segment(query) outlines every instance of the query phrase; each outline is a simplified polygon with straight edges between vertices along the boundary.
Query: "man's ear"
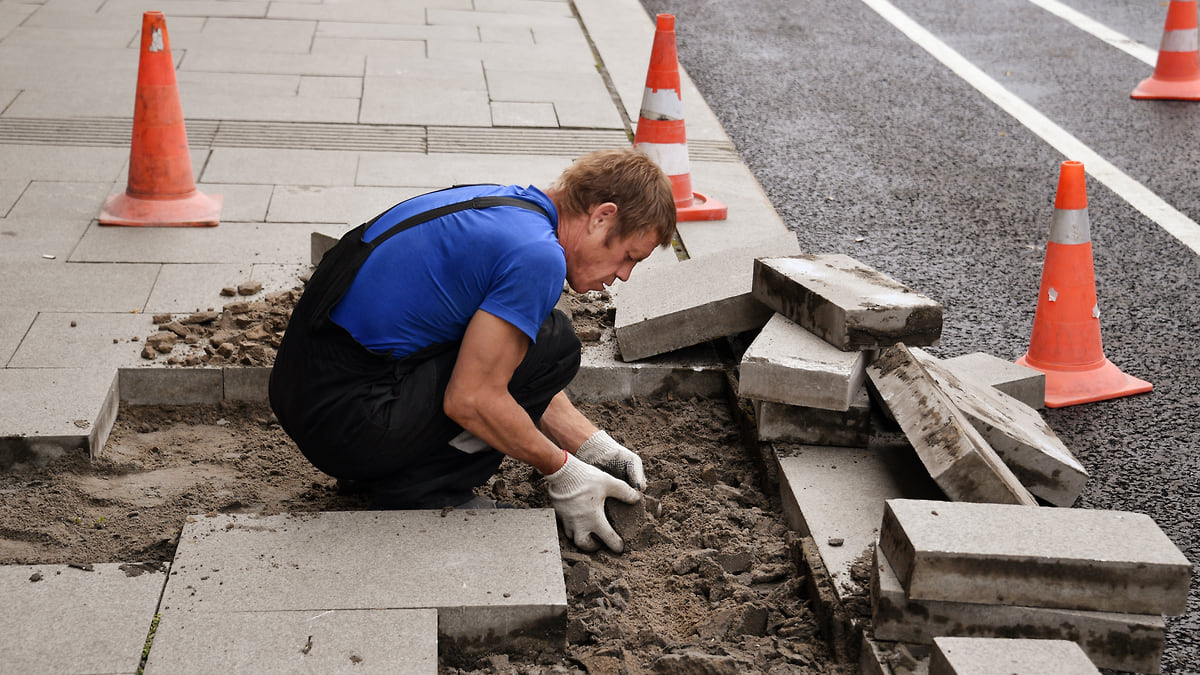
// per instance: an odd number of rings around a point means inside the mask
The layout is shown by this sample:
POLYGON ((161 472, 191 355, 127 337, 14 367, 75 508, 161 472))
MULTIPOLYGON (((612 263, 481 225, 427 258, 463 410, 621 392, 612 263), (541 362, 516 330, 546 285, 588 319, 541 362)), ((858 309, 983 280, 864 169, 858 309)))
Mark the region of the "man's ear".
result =
POLYGON ((617 204, 610 202, 605 202, 595 206, 590 210, 589 225, 589 229, 598 225, 600 220, 606 221, 610 228, 618 212, 617 204))

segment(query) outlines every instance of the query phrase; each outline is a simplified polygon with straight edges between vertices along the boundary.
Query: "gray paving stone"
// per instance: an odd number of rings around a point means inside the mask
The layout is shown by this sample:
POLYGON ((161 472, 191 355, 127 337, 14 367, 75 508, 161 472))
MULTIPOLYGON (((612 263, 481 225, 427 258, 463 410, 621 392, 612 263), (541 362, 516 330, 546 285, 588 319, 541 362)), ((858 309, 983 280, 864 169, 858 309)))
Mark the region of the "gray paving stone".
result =
POLYGON ((15 352, 22 339, 29 329, 37 315, 36 308, 13 308, 5 310, 0 310, 0 368, 6 367, 9 361, 15 352))
POLYGON ((126 165, 130 150, 104 147, 78 147, 31 145, 0 145, 0 180, 36 180, 78 182, 123 180, 126 173, 126 165))
MULTIPOLYGON (((257 121, 350 123, 358 122, 360 101, 358 96, 342 98, 320 98, 289 96, 260 96, 249 97, 231 94, 194 97, 185 102, 187 114, 194 119, 211 119, 257 121)), ((212 177, 206 176, 204 180, 215 181, 212 177)))
POLYGON ((754 294, 759 300, 843 350, 877 349, 900 342, 912 346, 937 344, 941 334, 942 320, 942 305, 917 293, 889 277, 843 254, 803 255, 784 258, 764 259, 756 263, 754 273, 754 294))
POLYGON ((116 412, 116 373, 110 368, 62 368, 42 369, 0 368, 0 464, 10 466, 29 463, 36 464, 57 458, 65 452, 79 450, 95 455, 108 438, 116 412))
POLYGON ((138 367, 147 362, 140 357, 144 339, 156 331, 149 315, 133 313, 40 312, 8 364, 12 368, 26 368, 41 369, 106 367, 114 370, 119 367, 138 367))
POLYGON ((206 194, 221 194, 224 198, 221 215, 222 221, 226 223, 249 222, 264 222, 272 197, 273 185, 260 185, 216 184, 197 182, 197 189, 206 194))
POLYGON ((193 368, 141 367, 141 368, 120 368, 118 389, 121 401, 133 405, 184 405, 217 403, 224 399, 224 374, 222 368, 193 368))
POLYGON ((6 671, 26 675, 74 673, 131 673, 137 671, 142 651, 166 577, 165 571, 155 571, 147 566, 108 563, 94 565, 90 572, 65 565, 0 565, 0 594, 5 600, 5 611, 0 619, 0 661, 6 671))
POLYGON ((45 312, 126 312, 139 311, 144 307, 159 269, 158 264, 75 265, 58 261, 39 260, 31 263, 5 261, 0 267, 0 288, 7 289, 0 297, 0 309, 23 308, 33 307, 45 312))
POLYGON ((326 187, 354 185, 359 153, 343 151, 243 148, 215 148, 203 173, 203 180, 212 183, 230 183, 305 186, 309 185, 326 187))
POLYGON ((962 411, 1023 485, 1034 495, 1056 506, 1071 506, 1081 493, 1089 475, 1036 410, 990 386, 959 377, 935 357, 916 347, 911 352, 920 359, 928 372, 955 406, 962 411))
POLYGON ((422 59, 426 57, 426 43, 422 40, 408 40, 393 38, 354 38, 323 36, 319 35, 312 40, 312 53, 335 53, 339 52, 356 53, 367 55, 386 55, 395 56, 406 59, 422 59))
POLYGON ((75 219, 47 216, 25 216, 23 217, 12 217, 0 220, 0 232, 4 244, 0 249, 0 261, 6 263, 31 264, 46 260, 66 260, 88 227, 88 219, 75 219))
POLYGON ((1098 671, 1076 643, 1058 640, 986 638, 959 638, 939 637, 934 640, 935 647, 931 655, 929 675, 1042 675, 1050 669, 1057 675, 1098 675, 1098 671))
POLYGON ((785 404, 838 411, 848 411, 853 400, 862 388, 865 375, 866 354, 859 352, 843 352, 782 315, 775 313, 745 352, 739 366, 739 395, 746 398, 785 404))
POLYGON ((317 36, 363 39, 402 40, 428 40, 433 39, 467 41, 480 39, 477 27, 468 25, 426 25, 422 17, 418 22, 408 23, 354 22, 352 21, 322 20, 318 23, 317 36))
POLYGON ((886 558, 876 552, 871 584, 872 626, 876 640, 931 644, 934 636, 983 637, 1022 637, 1070 640, 1080 645, 1093 663, 1102 668, 1143 673, 1158 673, 1161 668, 1165 631, 1165 624, 1161 615, 1149 615, 920 600, 907 598, 900 581, 886 558))
POLYGON ((368 77, 365 82, 358 122, 366 124, 399 124, 489 127, 491 123, 490 101, 486 91, 442 89, 436 97, 425 95, 420 90, 429 91, 426 87, 394 78, 368 77))
POLYGON ((189 313, 221 307, 235 299, 219 295, 222 289, 249 280, 252 267, 249 263, 230 264, 164 264, 145 308, 145 314, 170 313, 189 313))
MULTIPOLYGON (((720 253, 727 249, 747 246, 754 242, 775 240, 785 235, 793 236, 771 206, 754 177, 745 166, 737 162, 708 162, 690 161, 693 190, 725 203, 729 210, 727 219, 718 221, 690 221, 677 223, 679 235, 691 257, 701 257, 720 253)), ((800 253, 797 246, 791 249, 792 253, 800 253)))
MULTIPOLYGON (((442 153, 426 155, 411 153, 363 153, 358 167, 357 186, 404 186, 424 189, 413 191, 417 193, 458 184, 485 183, 532 185, 545 188, 573 162, 571 157, 547 157, 512 155, 471 155, 452 153, 442 153)), ((404 198, 404 193, 397 192, 398 197, 404 198)))
MULTIPOLYGON (((268 4, 265 0, 161 0, 155 5, 168 17, 208 17, 219 16, 257 18, 265 15, 268 4)), ((144 4, 134 0, 113 0, 103 3, 100 9, 101 14, 110 13, 125 16, 139 16, 144 9, 144 4)), ((173 27, 178 20, 172 20, 173 27)))
POLYGON ((301 19, 322 20, 329 19, 344 22, 353 22, 387 24, 397 23, 404 24, 421 24, 425 22, 425 7, 431 3, 426 0, 419 3, 409 3, 357 2, 353 5, 300 2, 271 2, 266 17, 273 19, 301 19))
POLYGON ((171 33, 172 51, 179 49, 191 52, 205 51, 222 52, 247 52, 252 53, 275 52, 295 54, 308 54, 312 46, 317 25, 316 21, 292 20, 283 21, 256 19, 244 17, 212 17, 207 19, 200 31, 194 33, 188 32, 177 34, 171 33))
POLYGON ((519 637, 561 647, 566 623, 566 599, 554 512, 548 508, 483 511, 439 511, 339 512, 255 517, 235 515, 195 516, 184 527, 163 599, 163 613, 188 612, 202 613, 245 611, 392 609, 437 608, 440 638, 508 642, 519 637))
POLYGON ((880 546, 911 599, 1017 605, 1147 614, 1182 614, 1186 607, 1192 565, 1150 518, 1140 513, 1100 510, 909 500, 889 500, 882 524, 880 546))
POLYGON ((437 671, 437 611, 430 609, 376 609, 372 610, 308 612, 271 612, 249 611, 207 613, 191 612, 165 613, 160 621, 144 672, 169 674, 246 673, 279 674, 303 672, 318 673, 390 672, 435 675, 437 671))
MULTIPOLYGON (((215 95, 220 96, 232 95, 239 96, 275 96, 280 97, 297 95, 302 79, 301 75, 293 74, 222 73, 218 72, 186 71, 178 71, 176 76, 178 88, 182 95, 185 91, 191 100, 215 95)), ((336 78, 351 80, 361 83, 361 78, 336 78)))
POLYGON ((362 89, 362 79, 355 77, 309 76, 301 76, 297 94, 300 98, 360 98, 362 89))
POLYGON ((597 401, 626 400, 632 397, 663 397, 669 394, 675 397, 685 398, 693 396, 708 397, 723 396, 727 386, 723 364, 712 345, 699 345, 661 356, 646 359, 634 364, 627 364, 618 359, 614 343, 610 341, 585 344, 582 355, 581 369, 566 390, 572 401, 597 401))
POLYGON ((682 261, 676 265, 639 271, 613 292, 616 309, 615 331, 622 359, 628 362, 664 353, 710 340, 762 328, 774 313, 751 295, 754 258, 796 243, 790 235, 784 239, 755 248, 730 250, 724 254, 682 261))
POLYGON ((803 536, 812 536, 840 598, 864 593, 865 589, 851 577, 850 568, 856 562, 869 564, 872 548, 877 538, 886 500, 925 494, 933 487, 916 472, 911 458, 895 452, 820 446, 797 446, 774 444, 780 471, 780 488, 784 515, 791 528, 803 536))
POLYGON ((396 79, 390 85, 407 84, 419 92, 423 88, 436 87, 443 90, 487 91, 487 83, 481 62, 477 59, 450 56, 440 59, 410 59, 389 55, 369 55, 366 61, 365 84, 370 85, 373 78, 380 78, 381 83, 391 79, 396 79))
POLYGON ((223 400, 232 401, 268 401, 268 387, 271 367, 224 367, 223 372, 223 400))
POLYGON ((964 413, 958 409, 918 359, 901 343, 882 350, 876 361, 867 368, 868 377, 934 480, 952 500, 1037 505, 1036 500, 978 432, 964 413))
POLYGON ((515 127, 535 127, 550 128, 557 127, 559 123, 554 104, 550 103, 494 101, 491 103, 492 117, 492 124, 496 126, 515 127))
POLYGON ((144 262, 179 263, 255 263, 300 264, 309 259, 308 236, 313 224, 222 222, 216 227, 194 228, 134 228, 90 226, 70 258, 70 262, 108 262, 131 263, 144 262))
POLYGON ((367 221, 395 204, 426 191, 418 188, 370 187, 350 187, 278 186, 274 191, 267 217, 268 222, 323 223, 343 222, 349 225, 357 225, 367 221))
POLYGON ((109 192, 110 182, 57 182, 36 180, 30 182, 21 194, 19 199, 7 214, 5 218, 83 219, 84 223, 97 215, 109 192))
POLYGON ((944 365, 962 378, 970 378, 995 388, 1035 409, 1045 409, 1045 374, 983 352, 976 352, 942 360, 944 365))
POLYGON ((758 437, 760 441, 797 443, 811 445, 865 448, 869 443, 872 423, 870 400, 865 386, 861 385, 847 411, 834 411, 825 409, 787 405, 768 401, 754 401, 758 437))
POLYGON ((434 25, 515 26, 552 28, 556 30, 579 31, 579 25, 565 4, 555 12, 547 11, 552 2, 524 14, 495 11, 470 11, 455 9, 431 8, 426 13, 427 22, 434 25))
POLYGON ((188 55, 180 70, 240 73, 284 74, 357 77, 363 74, 365 55, 329 53, 315 54, 288 54, 264 52, 258 53, 223 51, 202 51, 188 55))
MULTIPOLYGON (((12 207, 30 184, 30 180, 13 178, 11 179, 0 179, 0 214, 5 218, 11 217, 10 211, 12 207)), ((0 89, 0 103, 5 103, 5 92, 0 89)))

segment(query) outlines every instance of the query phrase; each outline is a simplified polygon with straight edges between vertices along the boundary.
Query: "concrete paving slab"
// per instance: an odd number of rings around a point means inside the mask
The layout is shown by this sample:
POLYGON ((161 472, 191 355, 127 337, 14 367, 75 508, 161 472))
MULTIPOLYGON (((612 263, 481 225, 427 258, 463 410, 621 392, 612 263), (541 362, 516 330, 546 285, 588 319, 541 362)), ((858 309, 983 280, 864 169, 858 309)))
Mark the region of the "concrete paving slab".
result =
POLYGON ((442 639, 514 640, 518 637, 561 647, 566 624, 566 599, 554 512, 548 508, 483 511, 435 511, 341 512, 254 517, 235 515, 195 516, 184 527, 162 603, 164 612, 309 611, 385 608, 400 609, 437 608, 442 639))
POLYGON ((437 87, 442 90, 487 91, 487 83, 482 63, 477 59, 458 57, 453 55, 439 59, 426 58, 418 60, 407 59, 389 55, 368 55, 366 62, 364 85, 371 85, 374 78, 380 78, 381 83, 393 85, 404 83, 414 87, 437 87), (399 82, 387 83, 389 78, 397 78, 399 82))
POLYGON ((621 358, 629 362, 738 333, 762 328, 774 313, 751 295, 754 258, 789 244, 795 245, 795 238, 790 236, 784 239, 752 248, 729 250, 725 254, 687 260, 674 265, 640 271, 619 287, 613 288, 613 300, 616 307, 615 330, 621 358))
POLYGON ((841 253, 764 259, 756 263, 754 273, 754 292, 757 299, 843 350, 878 349, 900 342, 913 346, 937 344, 941 334, 942 320, 942 305, 906 287, 895 280, 841 253))
POLYGON ((986 638, 958 638, 940 637, 935 639, 930 665, 930 675, 1044 675, 1049 667, 1058 675, 1099 675, 1098 671, 1076 643, 1058 640, 986 638))
POLYGON ((193 612, 167 613, 160 620, 144 672, 148 675, 155 674, 259 673, 263 674, 392 672, 433 675, 437 673, 437 611, 430 609, 377 609, 373 610, 308 612, 225 612, 208 614, 193 612))
POLYGON ((23 464, 37 464, 57 458, 66 452, 81 450, 94 456, 108 439, 116 413, 116 374, 111 368, 70 368, 36 369, 0 368, 0 466, 8 467, 23 464))
POLYGON ((935 357, 916 347, 911 352, 920 359, 928 372, 955 406, 965 413, 975 427, 1026 488, 1036 496, 1056 506, 1071 506, 1081 494, 1089 474, 1036 410, 992 387, 959 377, 935 357))
POLYGON ((206 194, 221 194, 223 198, 221 217, 223 222, 229 223, 244 222, 265 222, 274 187, 270 185, 257 185, 217 184, 197 182, 197 189, 206 194))
POLYGON ((212 183, 229 183, 306 186, 339 186, 354 185, 359 156, 357 152, 337 151, 246 148, 215 148, 202 175, 204 181, 212 183))
POLYGON ((416 89, 428 90, 424 87, 392 78, 368 77, 364 85, 358 121, 365 124, 401 124, 482 127, 491 126, 490 100, 486 91, 441 90, 437 97, 421 96, 416 89))
POLYGON ((312 41, 312 53, 334 53, 338 52, 357 53, 367 55, 381 55, 394 56, 405 59, 421 59, 426 58, 426 42, 422 40, 408 40, 392 38, 351 38, 324 36, 318 35, 312 41))
POLYGON ((159 367, 120 368, 118 372, 118 389, 120 401, 133 405, 189 405, 218 403, 224 399, 224 374, 222 368, 175 368, 163 367, 151 361, 144 361, 159 367))
POLYGON ((1185 612, 1192 565, 1146 514, 1106 510, 1042 508, 1016 505, 900 500, 889 500, 882 521, 880 547, 895 570, 910 598, 989 604, 1019 605, 1145 614, 1179 614, 1185 612))
POLYGON ((1045 409, 1045 374, 983 352, 977 352, 944 359, 942 364, 961 378, 971 379, 995 388, 1035 409, 1045 409))
MULTIPOLYGON (((357 22, 344 20, 320 20, 317 27, 317 35, 323 37, 336 37, 360 39, 400 40, 430 40, 434 39, 468 41, 479 38, 479 32, 476 26, 462 25, 426 25, 422 17, 421 21, 410 23, 357 22)), ((400 21, 396 17, 391 21, 400 21)))
POLYGON ((745 352, 739 366, 739 396, 789 405, 848 412, 852 402, 863 386, 867 356, 862 352, 843 352, 777 312, 771 318, 745 352))
POLYGON ((362 78, 348 77, 301 76, 297 95, 303 98, 357 98, 361 96, 362 86, 362 78))
POLYGON ((278 186, 274 191, 266 218, 268 222, 323 223, 342 222, 355 225, 365 222, 394 205, 425 191, 417 188, 372 187, 278 186))
MULTIPOLYGON (((208 17, 219 16, 256 18, 265 15, 268 3, 264 0, 161 0, 155 4, 167 17, 208 17)), ((140 16, 145 4, 136 0, 113 0, 99 4, 98 13, 103 14, 131 15, 140 16)))
POLYGON ((480 42, 495 42, 519 44, 535 44, 532 31, 528 26, 492 26, 480 26, 478 38, 480 42))
POLYGON ((181 65, 179 70, 188 70, 216 72, 358 77, 363 74, 366 56, 362 54, 323 53, 319 54, 288 54, 265 52, 198 51, 189 54, 181 65))
POLYGON ((223 287, 234 286, 250 279, 252 267, 249 263, 227 264, 164 264, 145 308, 145 314, 170 313, 189 313, 220 307, 236 298, 224 297, 220 294, 223 287))
POLYGON ((6 261, 0 268, 0 287, 6 290, 0 296, 0 309, 33 308, 46 312, 139 312, 145 305, 159 270, 158 264, 93 265, 76 265, 57 260, 38 260, 30 263, 6 261))
POLYGON ((80 182, 124 180, 129 152, 128 148, 51 146, 41 145, 0 145, 0 180, 38 180, 56 182, 80 182))
MULTIPOLYGON (((26 89, 5 109, 6 114, 21 118, 52 118, 93 116, 112 117, 130 116, 132 112, 131 95, 126 90, 135 79, 126 78, 120 83, 105 84, 97 78, 82 83, 76 89, 26 89)), ((181 95, 184 106, 188 101, 181 95)), ((185 106, 184 110, 190 113, 190 109, 185 106)))
MULTIPOLYGON (((257 121, 352 123, 359 121, 360 98, 356 96, 341 98, 326 98, 316 99, 309 97, 287 96, 260 96, 249 97, 233 94, 194 96, 185 102, 187 114, 193 119, 211 119, 257 121)), ((205 176, 205 180, 214 181, 213 177, 205 176)))
POLYGON ((110 191, 111 182, 66 182, 34 180, 29 183, 6 217, 11 218, 78 219, 89 220, 97 215, 110 191))
POLYGON ((875 555, 871 581, 872 627, 876 639, 909 643, 931 644, 934 636, 976 637, 1025 637, 1041 639, 1065 639, 1079 644, 1093 663, 1102 668, 1143 673, 1160 672, 1165 635, 1165 623, 1161 615, 1149 615, 920 600, 906 598, 903 586, 885 556, 875 555))
MULTIPOLYGON (((198 71, 178 71, 176 75, 177 85, 180 92, 187 92, 190 99, 197 99, 213 95, 262 96, 296 96, 303 78, 296 74, 223 73, 198 71)), ((337 78, 355 81, 361 86, 361 78, 337 78)))
POLYGON ((223 388, 222 399, 229 401, 268 401, 268 389, 271 367, 224 367, 223 372, 223 388))
POLYGON ((780 488, 784 515, 791 528, 803 536, 812 536, 841 600, 853 594, 862 595, 866 589, 851 577, 850 570, 854 564, 869 565, 887 499, 928 494, 933 487, 921 477, 914 458, 898 452, 832 447, 775 444, 776 457, 780 468, 780 488))
MULTIPOLYGON (((758 241, 772 241, 786 235, 794 237, 771 206, 754 177, 741 162, 694 161, 690 161, 693 190, 725 203, 730 211, 727 219, 719 221, 690 221, 677 224, 679 235, 691 257, 701 257, 720 253, 727 249, 744 247, 758 241)), ((786 254, 801 253, 797 244, 786 254)))
POLYGON ((70 262, 102 262, 125 263, 150 262, 191 264, 214 263, 255 263, 302 264, 309 256, 307 236, 313 224, 298 224, 223 222, 216 227, 196 228, 134 228, 108 227, 92 224, 71 256, 70 262))
POLYGON ((210 17, 199 32, 172 35, 172 48, 190 51, 244 52, 276 52, 298 54, 308 54, 313 44, 317 23, 312 20, 271 20, 242 17, 210 17))
MULTIPOLYGON (((29 185, 31 181, 24 179, 0 179, 0 218, 9 218, 11 209, 18 199, 29 185)), ((6 103, 4 90, 0 90, 0 103, 6 103)))
POLYGON ((834 411, 825 409, 787 405, 768 401, 754 401, 758 436, 760 441, 797 443, 807 445, 816 445, 861 448, 868 447, 871 430, 871 409, 869 397, 865 386, 861 385, 847 411, 834 411))
POLYGON ((434 25, 443 24, 485 26, 513 26, 551 28, 557 30, 579 30, 579 23, 573 16, 565 3, 561 3, 561 8, 555 13, 549 8, 543 6, 533 7, 526 13, 503 11, 475 11, 459 9, 430 8, 426 13, 427 23, 434 25))
POLYGON ((614 342, 589 343, 584 346, 580 371, 566 390, 572 401, 597 401, 626 400, 632 397, 654 398, 669 395, 680 398, 722 396, 727 388, 724 366, 712 345, 705 344, 679 350, 670 354, 645 359, 634 364, 627 364, 619 360, 614 342))
POLYGON ((425 189, 416 190, 415 194, 456 184, 491 183, 533 185, 543 188, 548 187, 574 160, 570 157, 549 157, 505 154, 469 155, 454 153, 423 154, 407 153, 363 153, 358 169, 357 186, 402 186, 425 189))
POLYGON ((0 249, 0 261, 7 263, 36 263, 43 260, 66 260, 85 232, 88 225, 88 219, 78 219, 32 216, 6 218, 0 221, 0 241, 3 245, 0 249))
POLYGON ((28 331, 37 315, 36 309, 13 308, 6 310, 0 310, 0 368, 5 367, 15 352, 20 342, 28 331))
POLYGON ((134 313, 40 312, 8 364, 8 368, 39 369, 105 367, 115 370, 120 367, 140 367, 147 363, 140 355, 145 337, 154 333, 156 329, 149 315, 134 313))
POLYGON ((5 638, 0 644, 0 661, 7 672, 29 675, 56 673, 134 673, 138 668, 142 651, 166 577, 165 569, 159 572, 154 565, 108 563, 92 565, 90 571, 65 565, 0 565, 0 594, 6 601, 0 628, 5 638))
POLYGON ((387 24, 421 24, 425 22, 425 7, 432 3, 424 1, 420 3, 399 3, 361 2, 352 5, 299 2, 271 2, 266 17, 273 19, 286 19, 335 20, 343 22, 353 22, 387 24))
POLYGON ((553 103, 494 101, 491 103, 492 117, 492 124, 496 126, 517 127, 555 127, 559 125, 558 117, 553 103))
POLYGON ((962 412, 952 402, 918 359, 901 343, 883 350, 867 370, 869 381, 888 408, 934 480, 952 500, 1034 505, 1038 502, 1004 463, 962 412))

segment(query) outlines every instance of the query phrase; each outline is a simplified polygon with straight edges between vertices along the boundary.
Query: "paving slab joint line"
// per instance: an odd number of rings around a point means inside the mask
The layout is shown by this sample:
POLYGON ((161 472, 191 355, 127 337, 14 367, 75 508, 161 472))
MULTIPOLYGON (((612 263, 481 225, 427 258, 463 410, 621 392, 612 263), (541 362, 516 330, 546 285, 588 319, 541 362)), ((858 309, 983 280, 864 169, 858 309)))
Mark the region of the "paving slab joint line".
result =
POLYGON ((592 37, 578 9, 574 0, 569 0, 572 15, 576 19, 593 55, 597 70, 602 78, 610 97, 622 120, 623 126, 630 143, 634 141, 634 128, 633 123, 620 97, 614 82, 592 37))

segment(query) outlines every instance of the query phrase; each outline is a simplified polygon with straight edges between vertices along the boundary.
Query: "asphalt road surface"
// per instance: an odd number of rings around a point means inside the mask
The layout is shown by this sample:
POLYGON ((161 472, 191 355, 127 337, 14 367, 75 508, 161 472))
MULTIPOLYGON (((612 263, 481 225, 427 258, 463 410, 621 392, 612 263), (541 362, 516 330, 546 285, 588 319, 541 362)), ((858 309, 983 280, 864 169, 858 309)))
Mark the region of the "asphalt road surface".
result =
MULTIPOLYGON (((991 0, 982 3, 941 0, 642 0, 649 13, 675 13, 679 58, 805 252, 848 254, 946 304, 940 357, 982 351, 1013 361, 1028 349, 1060 163, 1067 159, 1084 161, 1085 169, 1117 178, 1088 176, 1089 210, 1104 351, 1123 371, 1154 383, 1153 393, 1047 411, 1044 417, 1093 475, 1077 506, 1144 512, 1153 518, 1196 566, 1200 559, 1200 274, 1200 245, 1200 103, 1132 101, 1131 90, 1153 71, 1168 4, 1152 0, 991 0)), ((1163 673, 1200 673, 1200 590, 1194 573, 1187 615, 1169 618, 1163 673)), ((719 185, 695 187, 720 199, 719 185)))

